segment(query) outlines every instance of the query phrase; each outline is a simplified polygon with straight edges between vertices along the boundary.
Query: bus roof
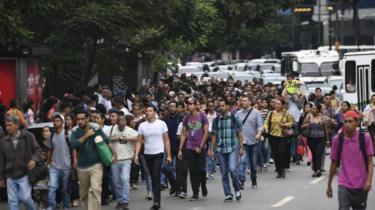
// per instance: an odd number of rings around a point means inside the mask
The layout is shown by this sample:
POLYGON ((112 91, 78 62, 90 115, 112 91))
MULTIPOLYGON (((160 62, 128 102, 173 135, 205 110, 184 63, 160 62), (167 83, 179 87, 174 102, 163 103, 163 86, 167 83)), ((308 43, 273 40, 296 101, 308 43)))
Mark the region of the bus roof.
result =
POLYGON ((375 50, 370 50, 372 51, 365 51, 353 52, 349 52, 344 54, 344 57, 349 56, 355 56, 370 55, 375 55, 375 50))
POLYGON ((324 51, 314 50, 300 50, 302 51, 288 52, 284 52, 282 53, 282 57, 287 57, 291 56, 296 57, 298 62, 303 63, 317 63, 319 64, 323 62, 332 62, 339 61, 339 56, 338 52, 333 50, 329 51, 329 50, 324 51))

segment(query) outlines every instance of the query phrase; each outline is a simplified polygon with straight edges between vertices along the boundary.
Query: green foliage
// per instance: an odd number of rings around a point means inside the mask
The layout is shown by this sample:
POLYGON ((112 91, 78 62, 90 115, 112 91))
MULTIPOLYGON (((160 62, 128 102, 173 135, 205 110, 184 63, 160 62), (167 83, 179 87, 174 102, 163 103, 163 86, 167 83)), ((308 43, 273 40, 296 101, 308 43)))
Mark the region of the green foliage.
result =
POLYGON ((159 71, 164 69, 169 57, 180 58, 198 51, 219 52, 223 50, 236 50, 250 47, 254 48, 267 49, 271 48, 275 43, 280 42, 280 25, 276 20, 276 10, 287 7, 295 1, 291 0, 148 0, 2 0, 0 4, 0 42, 15 40, 19 42, 31 42, 42 43, 52 49, 52 54, 43 59, 47 75, 57 73, 62 77, 70 79, 83 88, 93 74, 97 72, 114 73, 126 68, 129 60, 141 59, 146 63, 150 63, 152 70, 159 71))

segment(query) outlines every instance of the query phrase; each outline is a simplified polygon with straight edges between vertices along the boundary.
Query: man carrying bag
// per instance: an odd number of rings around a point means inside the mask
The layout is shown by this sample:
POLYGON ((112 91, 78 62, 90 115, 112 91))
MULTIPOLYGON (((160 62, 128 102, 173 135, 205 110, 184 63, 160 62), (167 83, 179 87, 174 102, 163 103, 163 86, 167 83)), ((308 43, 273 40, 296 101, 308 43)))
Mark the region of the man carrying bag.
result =
POLYGON ((79 181, 80 181, 80 197, 84 210, 97 210, 101 208, 101 197, 103 169, 103 165, 110 165, 110 161, 108 160, 112 154, 106 147, 107 145, 112 149, 108 138, 98 126, 94 124, 89 124, 89 113, 83 110, 76 111, 76 118, 78 126, 77 128, 73 130, 71 137, 71 148, 77 150, 78 156, 78 164, 77 168, 79 181), (98 142, 98 145, 95 143, 98 142))

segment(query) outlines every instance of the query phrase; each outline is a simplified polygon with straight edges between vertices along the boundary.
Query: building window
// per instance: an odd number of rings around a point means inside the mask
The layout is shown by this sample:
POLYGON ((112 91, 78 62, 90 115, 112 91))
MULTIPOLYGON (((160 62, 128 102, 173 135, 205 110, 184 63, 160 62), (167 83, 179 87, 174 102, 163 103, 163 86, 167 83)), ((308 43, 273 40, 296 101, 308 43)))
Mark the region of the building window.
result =
POLYGON ((346 92, 350 93, 354 93, 356 90, 356 65, 355 61, 346 61, 345 66, 345 82, 346 92))

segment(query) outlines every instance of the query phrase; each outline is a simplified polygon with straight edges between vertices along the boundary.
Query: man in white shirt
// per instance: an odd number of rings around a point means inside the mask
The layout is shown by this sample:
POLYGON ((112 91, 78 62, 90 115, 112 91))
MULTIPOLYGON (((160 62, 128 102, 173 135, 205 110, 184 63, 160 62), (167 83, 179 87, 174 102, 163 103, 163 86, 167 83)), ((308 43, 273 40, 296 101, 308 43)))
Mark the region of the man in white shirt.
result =
POLYGON ((134 156, 135 143, 138 138, 138 133, 133 129, 127 126, 126 125, 126 120, 125 116, 121 113, 119 117, 118 124, 113 126, 110 133, 110 138, 114 148, 115 152, 115 160, 111 167, 112 171, 112 180, 117 201, 116 209, 128 209, 130 185, 130 179, 131 163, 134 156))
POLYGON ((111 94, 111 90, 106 86, 103 86, 100 94, 98 94, 98 104, 100 104, 104 105, 107 111, 109 111, 112 107, 111 99, 110 98, 111 94))
POLYGON ((144 145, 144 156, 146 160, 147 165, 149 169, 152 180, 152 185, 154 197, 154 203, 151 209, 156 210, 160 209, 161 189, 160 175, 163 158, 164 153, 166 153, 166 160, 167 164, 171 164, 172 160, 171 155, 170 143, 168 133, 168 129, 166 123, 156 118, 156 109, 153 105, 149 104, 146 107, 146 117, 147 121, 141 123, 138 129, 139 139, 137 143, 136 149, 136 153, 134 159, 135 164, 139 164, 139 156, 143 143, 144 145))
POLYGON ((113 99, 113 102, 114 106, 118 111, 123 112, 123 113, 125 116, 128 115, 132 115, 129 111, 125 106, 125 104, 123 100, 121 98, 117 97, 113 99))

